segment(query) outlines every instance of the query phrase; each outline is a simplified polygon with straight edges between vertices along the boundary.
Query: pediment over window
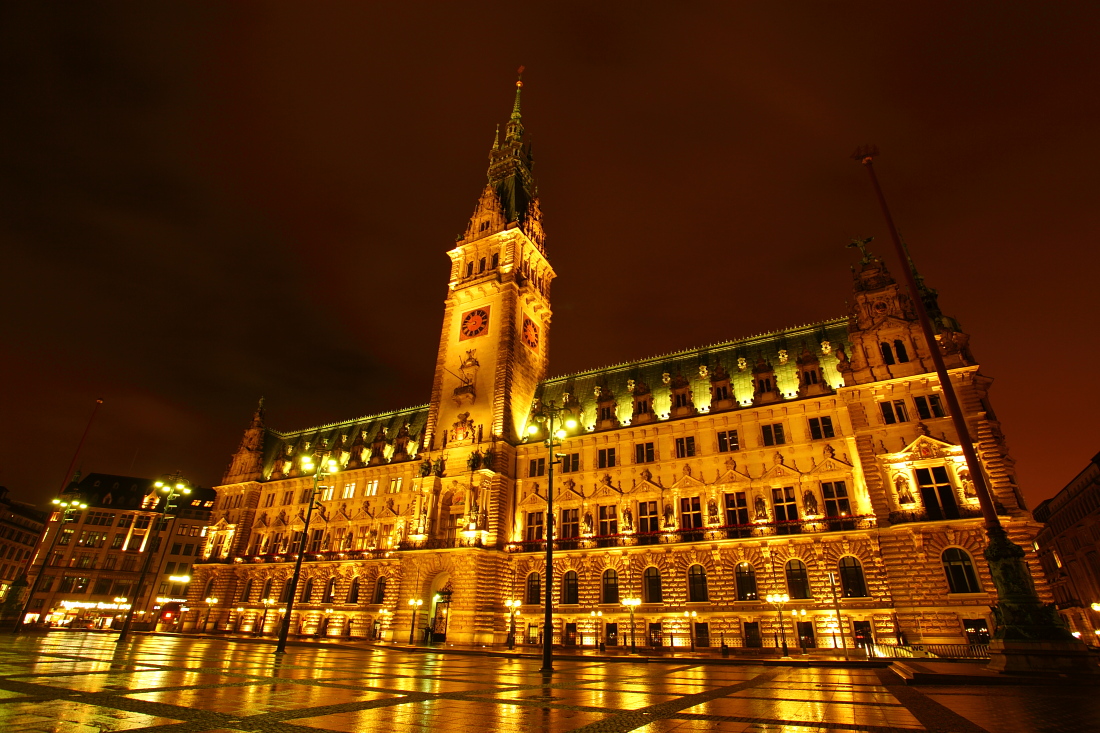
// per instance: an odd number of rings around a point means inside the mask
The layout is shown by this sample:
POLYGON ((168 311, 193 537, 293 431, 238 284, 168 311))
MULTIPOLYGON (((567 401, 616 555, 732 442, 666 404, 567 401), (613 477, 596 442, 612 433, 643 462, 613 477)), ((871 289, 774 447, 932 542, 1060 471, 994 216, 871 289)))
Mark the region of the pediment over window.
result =
POLYGON ((817 464, 808 474, 813 475, 835 472, 850 472, 852 468, 851 464, 845 462, 836 458, 828 458, 817 464))
POLYGON ((921 435, 900 451, 896 453, 889 453, 878 456, 879 460, 886 464, 896 464, 939 459, 950 457, 958 457, 962 455, 962 449, 959 445, 936 439, 926 435, 921 435))
POLYGON ((706 486, 703 482, 689 474, 685 474, 674 483, 672 484, 671 488, 675 490, 680 489, 696 489, 706 486))
POLYGON ((765 481, 779 479, 787 479, 791 478, 796 479, 801 476, 801 473, 781 463, 777 463, 770 469, 762 475, 760 480, 765 481))

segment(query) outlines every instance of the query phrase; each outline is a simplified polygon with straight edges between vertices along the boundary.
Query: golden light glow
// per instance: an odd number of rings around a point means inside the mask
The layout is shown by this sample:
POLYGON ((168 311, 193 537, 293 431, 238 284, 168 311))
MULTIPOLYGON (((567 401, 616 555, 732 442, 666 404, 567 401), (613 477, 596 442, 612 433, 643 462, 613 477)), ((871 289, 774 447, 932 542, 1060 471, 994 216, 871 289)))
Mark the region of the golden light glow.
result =
POLYGON ((528 426, 527 430, 528 434, 533 435, 537 434, 539 431, 539 426, 533 423, 528 426))

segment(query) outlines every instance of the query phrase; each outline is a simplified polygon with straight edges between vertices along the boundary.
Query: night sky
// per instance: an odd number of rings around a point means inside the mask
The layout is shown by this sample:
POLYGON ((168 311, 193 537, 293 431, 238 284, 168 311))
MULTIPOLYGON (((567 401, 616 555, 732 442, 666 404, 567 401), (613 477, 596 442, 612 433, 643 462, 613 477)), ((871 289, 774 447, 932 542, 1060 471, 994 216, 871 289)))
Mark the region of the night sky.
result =
POLYGON ((0 10, 0 240, 4 252, 0 331, 0 482, 21 499, 44 502, 56 493, 97 396, 105 399, 82 456, 84 470, 152 477, 178 468, 200 485, 217 484, 261 394, 271 428, 291 430, 428 401, 452 247, 481 193, 494 127, 510 113, 516 66, 525 65, 524 122, 533 143, 554 282, 551 374, 562 374, 843 315, 851 292, 852 236, 872 236, 885 257, 889 240, 864 171, 847 156, 861 143, 882 148, 876 168, 919 268, 969 334, 983 373, 995 378, 993 398, 1031 506, 1060 489, 1100 448, 1098 288, 1100 63, 1095 44, 1100 18, 1095 3, 1051 3, 548 3, 539 11, 507 3, 403 3, 387 10, 370 3, 4 4, 0 10))

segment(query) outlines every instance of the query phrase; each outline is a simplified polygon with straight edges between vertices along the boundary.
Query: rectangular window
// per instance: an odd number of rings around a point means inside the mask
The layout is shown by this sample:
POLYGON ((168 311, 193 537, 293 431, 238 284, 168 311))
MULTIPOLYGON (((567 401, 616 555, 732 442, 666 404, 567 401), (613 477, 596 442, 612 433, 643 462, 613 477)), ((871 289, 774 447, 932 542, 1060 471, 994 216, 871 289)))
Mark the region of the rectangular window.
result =
POLYGON ((781 423, 762 425, 763 441, 765 446, 781 445, 785 444, 785 437, 783 427, 781 423))
POLYGON ((562 458, 562 466, 561 470, 563 473, 579 471, 579 453, 573 453, 569 454, 565 454, 562 458))
POLYGON ((331 501, 334 497, 335 487, 331 486, 324 486, 320 488, 319 497, 320 501, 331 501))
POLYGON ((914 400, 920 420, 926 419, 943 417, 946 415, 939 395, 917 396, 914 400))
POLYGON ((113 555, 109 555, 105 558, 103 566, 105 570, 111 570, 115 569, 117 561, 117 556, 113 555))
POLYGON ((545 458, 539 458, 529 460, 529 466, 528 477, 540 477, 545 475, 545 458))
POLYGON ((379 480, 377 479, 366 481, 364 489, 364 496, 368 497, 377 495, 379 480))
POLYGON ((322 548, 324 535, 324 529, 314 529, 311 534, 312 534, 309 547, 310 552, 320 552, 322 548))
POLYGON ((646 443, 640 443, 635 445, 635 462, 640 464, 643 463, 652 463, 655 459, 654 442, 648 442, 646 443))
POLYGON ((719 431, 717 434, 719 452, 730 452, 739 450, 739 442, 738 433, 735 429, 728 431, 719 431))
POLYGON ((610 505, 604 505, 598 507, 599 527, 599 534, 604 536, 618 534, 617 511, 616 506, 610 505))
POLYGON ((579 510, 575 508, 571 509, 563 509, 561 512, 562 525, 561 530, 561 537, 564 539, 575 538, 579 536, 579 510))
POLYGON ((74 535, 75 530, 68 528, 63 528, 61 531, 61 535, 58 541, 58 545, 69 545, 74 535))
POLYGON ((691 407, 692 405, 689 396, 686 392, 677 392, 673 394, 673 404, 675 408, 691 407))
POLYGON ((730 399, 729 394, 729 387, 725 384, 713 386, 713 392, 712 401, 727 401, 730 399))
POLYGON ((599 449, 597 455, 599 468, 611 468, 616 466, 616 448, 599 449))
POLYGON ((657 505, 657 501, 642 501, 638 503, 639 526, 639 532, 644 533, 651 533, 659 531, 659 518, 657 505))
POLYGON ((174 562, 167 562, 164 568, 164 574, 169 575, 175 575, 176 563, 174 562))
POLYGON ((940 466, 930 468, 918 468, 915 472, 923 504, 929 520, 955 519, 959 517, 959 513, 954 490, 945 467, 940 466))
POLYGON ((270 493, 265 496, 265 498, 263 506, 266 508, 272 507, 274 505, 275 497, 275 493, 270 493))
POLYGON ((128 514, 124 514, 119 517, 119 521, 117 526, 120 528, 127 528, 131 526, 133 518, 133 515, 128 514))
POLYGON ((726 524, 730 526, 746 525, 750 523, 749 512, 747 505, 747 501, 746 492, 733 492, 726 495, 725 499, 726 505, 726 524))
POLYGON ((355 494, 356 484, 355 482, 345 483, 342 489, 341 495, 341 499, 350 499, 354 498, 355 494))
POLYGON ((695 454, 695 442, 694 437, 685 437, 681 438, 677 438, 675 442, 676 446, 676 455, 678 458, 693 457, 695 454))
POLYGON ((821 484, 825 505, 825 515, 830 518, 846 517, 852 514, 845 481, 836 481, 834 482, 825 482, 821 484))
POLYGON ((389 489, 389 493, 399 493, 402 487, 403 477, 394 477, 390 479, 389 489))
POLYGON ((830 417, 823 417, 821 418, 810 418, 809 423, 811 435, 811 439, 818 440, 825 438, 835 438, 832 422, 830 417))
POLYGON ((615 419, 615 410, 613 405, 602 405, 598 407, 599 413, 599 421, 611 421, 615 419))
POLYGON ((182 554, 185 556, 191 556, 194 554, 195 546, 194 544, 189 543, 184 545, 182 554))
POLYGON ((281 503, 282 506, 290 505, 293 501, 293 490, 288 490, 284 492, 281 503))
POLYGON ((152 517, 149 515, 143 515, 135 517, 134 529, 147 529, 149 526, 152 517))
POLYGON ((301 504, 307 503, 311 501, 313 496, 313 490, 310 488, 306 488, 301 491, 299 498, 298 503, 301 504))
POLYGON ((905 422, 909 421, 907 410, 904 400, 882 401, 880 406, 885 424, 892 424, 905 422))
POLYGON ((541 541, 543 538, 543 524, 544 512, 526 512, 526 541, 531 542, 541 541))
MULTIPOLYGON (((773 504, 776 522, 797 522, 799 518, 798 513, 795 491, 794 487, 772 488, 773 504)), ((796 524, 776 527, 777 534, 790 534, 800 532, 800 526, 796 524)))
POLYGON ((702 529, 703 525, 700 496, 682 497, 680 501, 681 507, 681 529, 686 530, 702 529))

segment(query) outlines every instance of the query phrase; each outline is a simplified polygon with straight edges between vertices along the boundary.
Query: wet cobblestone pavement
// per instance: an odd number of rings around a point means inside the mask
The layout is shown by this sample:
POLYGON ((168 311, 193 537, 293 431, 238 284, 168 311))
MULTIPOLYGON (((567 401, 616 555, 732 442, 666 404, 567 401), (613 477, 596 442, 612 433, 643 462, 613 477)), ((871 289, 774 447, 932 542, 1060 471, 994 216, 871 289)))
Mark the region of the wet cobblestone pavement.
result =
POLYGON ((286 656, 276 658, 270 645, 187 638, 139 637, 118 649, 113 635, 57 633, 48 636, 0 637, 0 721, 4 732, 47 731, 54 733, 97 733, 105 731, 316 733, 320 731, 422 733, 426 731, 640 733, 698 732, 767 733, 934 731, 957 733, 1018 733, 1100 730, 1100 696, 1096 687, 906 687, 894 673, 883 669, 796 668, 761 665, 732 666, 560 661, 551 680, 541 675, 537 660, 424 653, 372 648, 290 647, 286 656))

